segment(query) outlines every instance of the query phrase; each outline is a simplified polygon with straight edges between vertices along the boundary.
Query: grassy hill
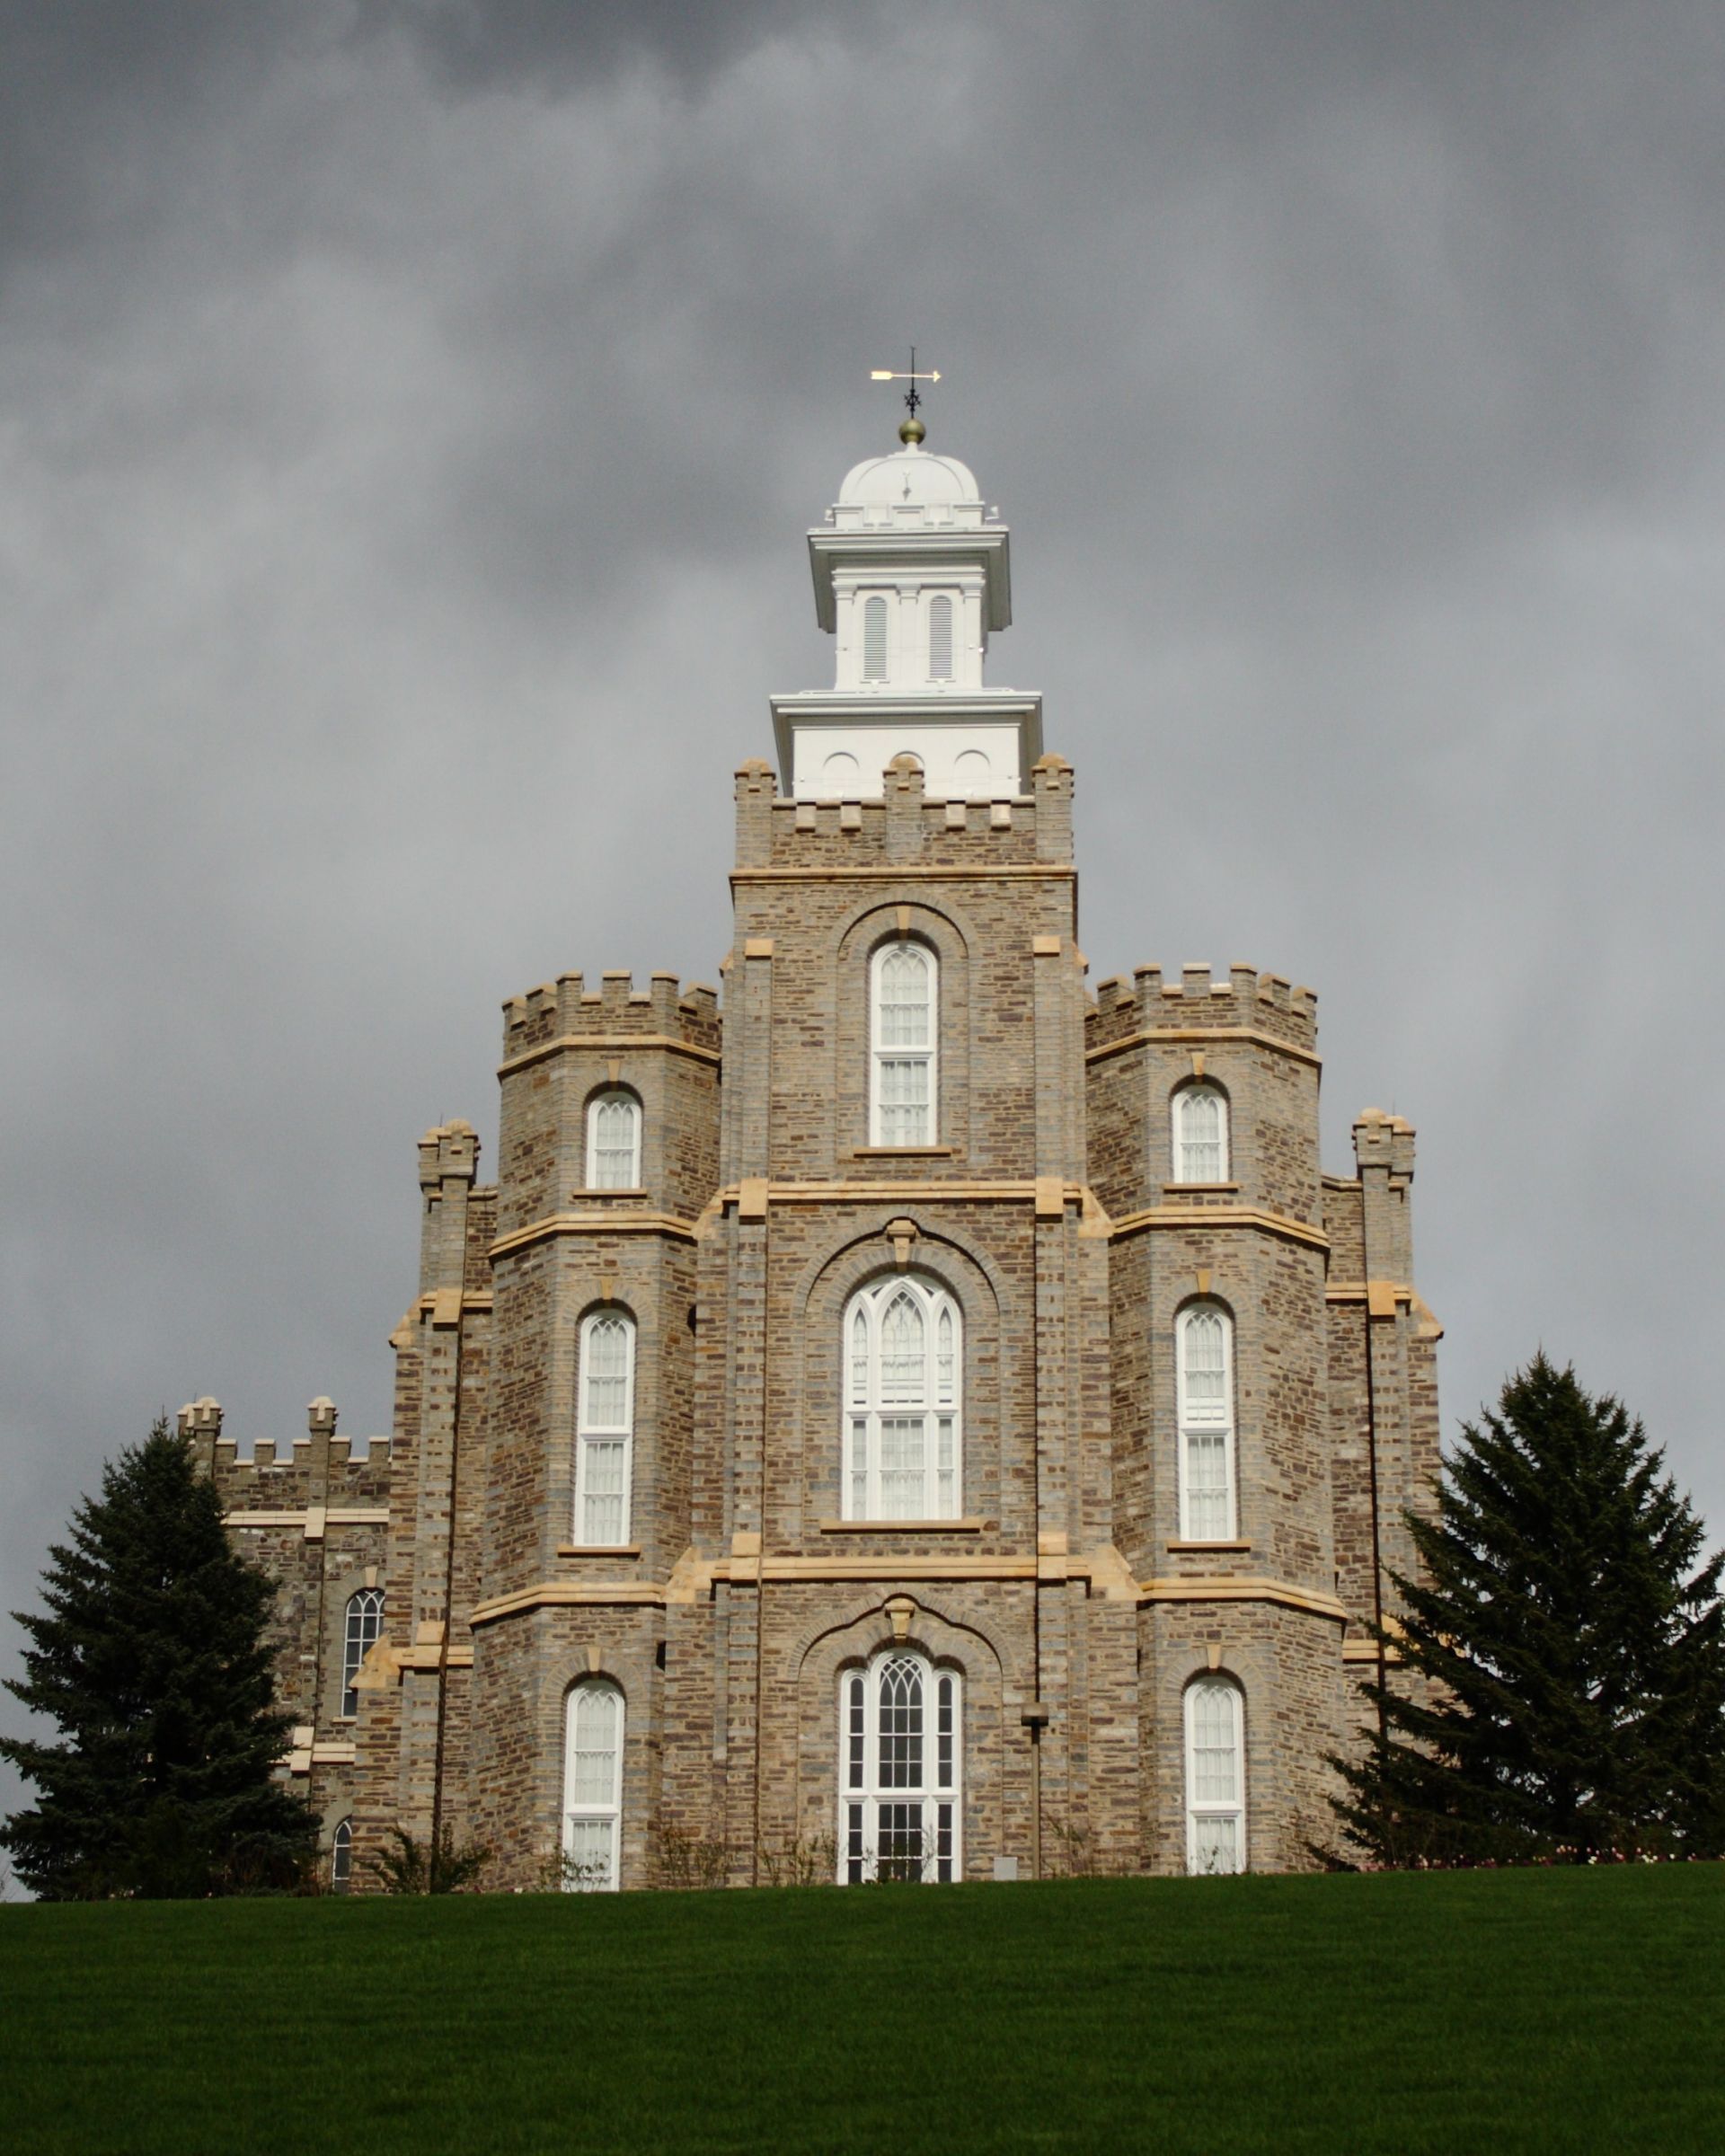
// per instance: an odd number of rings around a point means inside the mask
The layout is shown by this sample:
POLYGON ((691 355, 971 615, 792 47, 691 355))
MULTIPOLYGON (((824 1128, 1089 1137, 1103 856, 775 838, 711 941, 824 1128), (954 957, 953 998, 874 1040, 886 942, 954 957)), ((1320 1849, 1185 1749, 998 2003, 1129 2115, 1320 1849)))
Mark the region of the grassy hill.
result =
POLYGON ((0 2128, 11 2156, 354 2151, 366 2156, 802 2150, 889 2156, 969 2150, 1420 2156, 1420 2152, 1725 2151, 1725 1866, 1477 1875, 1086 1882, 996 1887, 0 1908, 0 2128))

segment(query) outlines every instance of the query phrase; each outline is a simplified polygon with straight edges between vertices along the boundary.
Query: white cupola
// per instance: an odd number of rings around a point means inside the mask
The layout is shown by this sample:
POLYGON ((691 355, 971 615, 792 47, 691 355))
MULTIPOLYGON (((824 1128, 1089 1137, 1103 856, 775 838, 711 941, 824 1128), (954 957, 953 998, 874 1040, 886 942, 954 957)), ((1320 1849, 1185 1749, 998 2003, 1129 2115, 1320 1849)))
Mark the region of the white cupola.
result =
POLYGON ((854 466, 822 526, 808 535, 818 623, 836 638, 835 687, 772 699, 783 786, 799 799, 879 797, 892 756, 909 752, 923 764, 927 798, 1017 796, 1040 751, 1040 697, 983 685, 988 635, 1011 621, 1009 534, 983 499, 972 472, 958 459, 924 449, 925 429, 913 414, 899 429, 902 447, 854 466))

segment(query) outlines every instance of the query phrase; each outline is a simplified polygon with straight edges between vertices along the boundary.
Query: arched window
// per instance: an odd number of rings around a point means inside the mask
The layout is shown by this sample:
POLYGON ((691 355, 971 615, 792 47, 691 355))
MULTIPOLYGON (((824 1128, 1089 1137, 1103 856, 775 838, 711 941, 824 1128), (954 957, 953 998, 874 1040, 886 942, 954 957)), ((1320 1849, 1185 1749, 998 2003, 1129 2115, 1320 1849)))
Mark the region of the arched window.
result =
POLYGON ((859 1292, 848 1304, 845 1321, 845 1406, 843 1446, 843 1517, 867 1520, 951 1519, 960 1515, 962 1343, 960 1311, 944 1288, 915 1274, 895 1274, 859 1292))
POLYGON ((336 1826, 332 1841, 331 1870, 332 1891, 337 1894, 347 1894, 351 1888, 352 1822, 349 1816, 342 1819, 336 1826))
POLYGON ((951 680, 953 676, 953 610, 951 596, 938 593, 931 599, 928 614, 929 672, 931 679, 940 681, 951 680))
POLYGON ((1202 1083, 1186 1085, 1174 1093, 1172 1102, 1173 1147, 1172 1177, 1175 1183, 1217 1183, 1227 1180, 1229 1157, 1226 1097, 1216 1087, 1202 1083))
POLYGON ((1184 1699, 1188 1841, 1187 1869, 1193 1874, 1232 1873, 1243 1870, 1246 1855, 1242 1693, 1236 1684, 1222 1677, 1204 1677, 1188 1685, 1184 1699))
POLYGON ((886 597, 875 594, 865 599, 863 608, 862 652, 862 679, 866 683, 885 683, 888 673, 887 657, 888 612, 886 597))
POLYGON ((908 938, 884 943, 872 956, 871 985, 872 1055, 871 1143, 882 1147, 931 1145, 935 1140, 938 1014, 938 962, 929 948, 908 938))
POLYGON ((621 1691, 609 1680, 593 1679, 576 1683, 568 1695, 566 1708, 562 1845, 565 1885, 576 1891, 615 1891, 619 1885, 619 1854, 624 1707, 621 1691))
POLYGON ((839 1880, 846 1885, 889 1878, 948 1884, 960 1874, 960 1783, 962 1757, 959 1677, 948 1669, 935 1669, 918 1653, 894 1649, 878 1657, 866 1670, 849 1671, 841 1682, 839 1746, 839 1880))
POLYGON ((353 1595, 348 1602, 345 1624, 341 1716, 349 1719, 358 1715, 356 1680, 366 1657, 381 1634, 385 1595, 380 1588, 365 1588, 353 1595))
POLYGON ((580 1334, 574 1537, 579 1545, 618 1545, 628 1542, 632 1469, 635 1327, 627 1313, 601 1310, 585 1319, 580 1334))
POLYGON ((1218 1304, 1200 1302, 1183 1310, 1176 1321, 1177 1405, 1180 1452, 1181 1534, 1190 1541, 1226 1541, 1235 1533, 1234 1392, 1231 1319, 1218 1304))
POLYGON ((588 1105, 587 1183, 591 1189, 635 1188, 640 1185, 641 1107, 635 1096, 624 1089, 613 1089, 596 1095, 588 1105))

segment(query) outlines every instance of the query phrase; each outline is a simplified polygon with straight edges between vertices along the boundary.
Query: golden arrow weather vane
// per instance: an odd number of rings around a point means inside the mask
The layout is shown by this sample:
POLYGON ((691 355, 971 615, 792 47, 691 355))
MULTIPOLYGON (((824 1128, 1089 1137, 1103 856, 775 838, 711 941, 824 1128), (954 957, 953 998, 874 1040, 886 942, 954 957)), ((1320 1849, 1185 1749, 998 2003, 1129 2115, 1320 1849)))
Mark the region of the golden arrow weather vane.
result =
POLYGON ((916 385, 923 381, 937 384, 942 377, 938 370, 917 370, 916 359, 916 347, 910 347, 910 368, 907 374, 889 370, 871 370, 870 380, 877 382, 906 380, 910 385, 905 398, 907 411, 914 421, 919 405, 923 401, 916 385))

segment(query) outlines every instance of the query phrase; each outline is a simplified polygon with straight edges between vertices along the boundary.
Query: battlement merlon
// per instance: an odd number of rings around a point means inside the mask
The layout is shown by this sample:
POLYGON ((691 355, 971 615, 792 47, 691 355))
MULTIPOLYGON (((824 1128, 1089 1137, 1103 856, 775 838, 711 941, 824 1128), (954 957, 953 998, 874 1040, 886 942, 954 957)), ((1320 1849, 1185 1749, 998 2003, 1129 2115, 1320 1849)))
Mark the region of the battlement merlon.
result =
POLYGON ((948 867, 972 874, 1000 867, 1021 872, 1032 865, 1071 873, 1073 767, 1057 754, 1039 755, 1029 774, 1030 791, 933 796, 918 758, 907 752, 884 765, 879 793, 793 798, 778 792, 772 767, 758 758, 745 763, 737 772, 737 879, 795 870, 868 870, 897 865, 936 870, 948 867))
POLYGON ((418 1142, 418 1175, 421 1194, 421 1230, 420 1293, 462 1287, 464 1274, 467 1204, 478 1171, 479 1141, 472 1125, 459 1119, 429 1128, 418 1142))
POLYGON ((1129 980, 1118 976, 1100 983, 1086 1020, 1087 1048, 1093 1050, 1146 1033, 1237 1029, 1262 1033, 1314 1056, 1317 1050, 1317 994, 1307 986, 1291 985, 1286 977, 1235 961, 1224 980, 1215 978, 1208 963, 1182 965, 1178 980, 1165 980, 1159 966, 1137 968, 1129 980))
POLYGON ((1367 1277, 1410 1283, 1413 1279, 1410 1193, 1414 1170, 1415 1132, 1405 1119, 1374 1108, 1364 1110, 1352 1127, 1361 1199, 1367 1277))
POLYGON ((285 1457, 279 1457, 275 1439, 255 1439, 251 1459, 240 1460, 235 1439, 222 1435, 223 1411, 216 1399, 206 1396, 181 1408, 177 1418, 179 1431, 192 1445, 197 1470, 213 1480, 226 1512, 358 1508, 371 1512, 388 1503, 393 1453, 389 1436, 374 1436, 365 1452, 353 1455, 350 1439, 336 1433, 337 1409, 325 1395, 307 1406, 308 1435, 293 1440, 285 1457))
POLYGON ((582 973, 570 972, 503 1002, 503 1057, 506 1067, 515 1058, 559 1040, 670 1040, 717 1054, 721 1045, 721 1020, 717 990, 698 981, 683 988, 676 973, 655 970, 646 989, 638 989, 629 970, 602 972, 598 989, 588 990, 582 973))

